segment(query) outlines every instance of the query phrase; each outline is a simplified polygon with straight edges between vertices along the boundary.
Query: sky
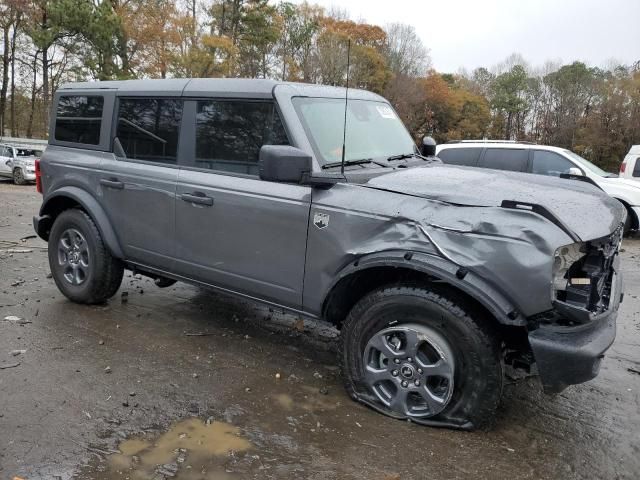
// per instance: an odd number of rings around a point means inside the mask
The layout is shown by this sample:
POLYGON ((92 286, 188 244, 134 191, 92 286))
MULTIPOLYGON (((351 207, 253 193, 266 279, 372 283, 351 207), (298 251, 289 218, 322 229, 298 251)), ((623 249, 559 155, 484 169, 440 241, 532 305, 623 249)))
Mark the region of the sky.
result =
MULTIPOLYGON (((433 67, 440 72, 454 73, 464 68, 470 71, 479 66, 490 68, 498 64, 512 53, 520 53, 532 67, 540 67, 547 61, 568 63, 579 60, 593 66, 607 67, 612 61, 627 64, 640 60, 640 0, 358 0, 308 0, 327 8, 336 7, 347 11, 352 20, 361 20, 382 26, 388 23, 397 22, 413 25, 421 39, 430 51, 433 67)), ((299 4, 303 0, 292 0, 299 4)))

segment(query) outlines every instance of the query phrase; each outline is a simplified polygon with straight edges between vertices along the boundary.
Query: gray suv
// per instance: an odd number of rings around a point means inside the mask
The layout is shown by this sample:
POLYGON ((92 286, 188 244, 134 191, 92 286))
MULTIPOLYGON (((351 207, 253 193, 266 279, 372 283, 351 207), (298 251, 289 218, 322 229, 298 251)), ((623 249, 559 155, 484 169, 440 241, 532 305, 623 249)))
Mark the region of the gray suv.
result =
POLYGON ((74 302, 92 304, 106 301, 118 291, 125 268, 155 279, 160 288, 181 280, 270 304, 308 317, 327 320, 341 329, 340 362, 347 391, 355 399, 387 415, 428 425, 468 429, 488 426, 500 400, 505 365, 538 372, 545 392, 556 392, 596 376, 602 356, 615 338, 615 321, 622 294, 618 252, 626 209, 595 187, 584 182, 443 165, 433 156, 434 144, 426 140, 419 150, 387 100, 367 91, 345 89, 259 80, 229 79, 174 79, 68 84, 55 94, 49 145, 35 171, 44 202, 33 223, 39 236, 47 242, 52 275, 61 292, 74 302))

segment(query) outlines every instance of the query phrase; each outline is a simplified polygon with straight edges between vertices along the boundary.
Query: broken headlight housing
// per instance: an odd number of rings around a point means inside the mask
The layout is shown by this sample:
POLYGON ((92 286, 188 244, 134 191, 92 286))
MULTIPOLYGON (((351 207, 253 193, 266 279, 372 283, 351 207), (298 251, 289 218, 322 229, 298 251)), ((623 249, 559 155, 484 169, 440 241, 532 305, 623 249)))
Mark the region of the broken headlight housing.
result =
POLYGON ((622 237, 622 226, 607 237, 583 243, 577 243, 561 247, 555 252, 553 271, 553 288, 552 299, 593 313, 604 311, 608 307, 614 271, 614 261, 618 253, 622 237))
POLYGON ((552 299, 555 300, 563 296, 560 292, 566 292, 569 279, 568 274, 571 267, 584 256, 584 243, 575 243, 569 245, 563 246, 557 249, 554 255, 553 272, 553 286, 552 299))

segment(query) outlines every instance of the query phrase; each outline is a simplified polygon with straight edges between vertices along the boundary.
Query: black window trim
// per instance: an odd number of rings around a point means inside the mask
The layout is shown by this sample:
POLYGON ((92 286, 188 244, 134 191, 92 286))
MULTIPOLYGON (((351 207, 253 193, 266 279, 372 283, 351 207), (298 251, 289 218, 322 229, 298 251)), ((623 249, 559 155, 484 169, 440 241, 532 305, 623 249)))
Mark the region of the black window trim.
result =
POLYGON ((179 95, 125 95, 117 95, 112 114, 111 127, 109 135, 109 150, 113 155, 115 160, 121 162, 126 162, 170 168, 180 169, 180 160, 182 153, 181 143, 182 139, 182 131, 184 126, 185 116, 185 98, 179 95), (176 152, 176 159, 175 163, 171 163, 157 162, 148 160, 117 156, 114 151, 114 143, 117 136, 117 130, 119 114, 120 99, 131 100, 178 100, 182 102, 182 112, 178 135, 178 140, 176 152))
MULTIPOLYGON (((214 101, 227 102, 264 103, 275 105, 275 110, 278 114, 286 135, 290 145, 294 146, 291 140, 291 135, 278 103, 275 98, 235 97, 212 97, 191 96, 182 98, 185 100, 185 107, 183 110, 183 121, 181 135, 184 130, 186 138, 180 138, 188 145, 193 147, 193 156, 195 156, 197 102, 202 101, 216 102, 214 101), (191 102, 193 106, 193 110, 187 110, 186 105, 187 102, 191 102), (190 112, 188 117, 184 113, 188 111, 190 112), (189 122, 189 126, 185 126, 185 122, 189 122)), ((178 167, 184 170, 193 171, 211 174, 229 176, 257 180, 261 180, 259 175, 255 175, 243 173, 203 168, 185 164, 180 162, 181 158, 179 154, 178 163, 178 167)))

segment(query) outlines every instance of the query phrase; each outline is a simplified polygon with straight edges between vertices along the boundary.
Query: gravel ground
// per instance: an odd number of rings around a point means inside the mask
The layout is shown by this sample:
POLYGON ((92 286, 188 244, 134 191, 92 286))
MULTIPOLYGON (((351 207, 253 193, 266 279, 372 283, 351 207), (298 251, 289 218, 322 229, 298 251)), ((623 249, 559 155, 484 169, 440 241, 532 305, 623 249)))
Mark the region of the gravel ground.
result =
POLYGON ((336 332, 328 325, 316 324, 257 305, 232 299, 183 284, 160 290, 147 280, 127 273, 120 292, 106 305, 89 307, 72 304, 58 292, 48 274, 45 242, 25 236, 32 235, 31 218, 41 203, 32 186, 18 187, 0 181, 0 479, 22 478, 93 479, 131 478, 222 479, 420 479, 424 478, 523 479, 640 478, 640 240, 625 240, 622 266, 626 281, 626 296, 618 318, 618 336, 596 379, 555 396, 542 395, 535 376, 507 384, 495 429, 489 432, 460 432, 427 428, 389 419, 351 401, 342 389, 335 365, 336 332), (2 320, 12 314, 25 322, 2 320))

